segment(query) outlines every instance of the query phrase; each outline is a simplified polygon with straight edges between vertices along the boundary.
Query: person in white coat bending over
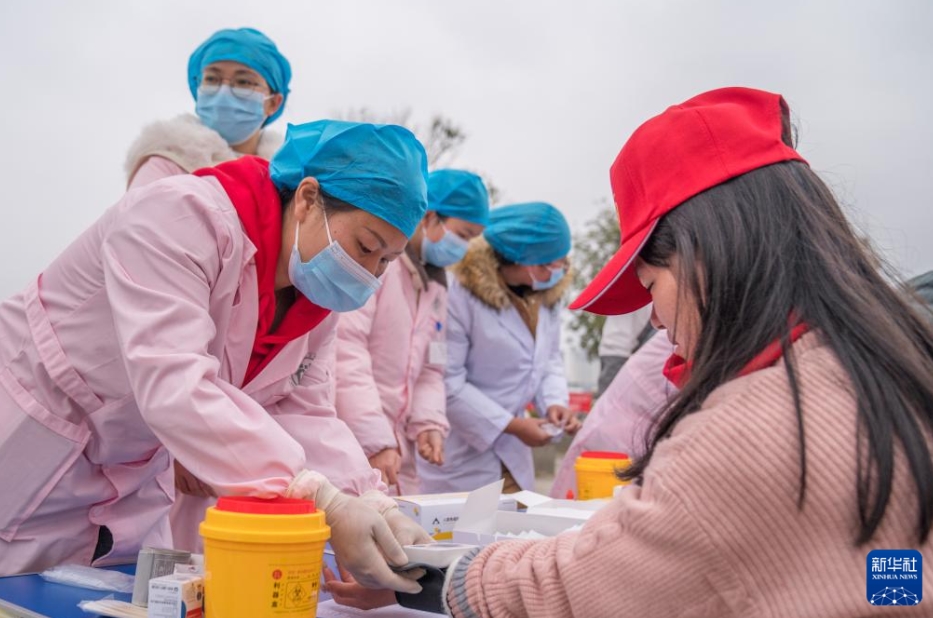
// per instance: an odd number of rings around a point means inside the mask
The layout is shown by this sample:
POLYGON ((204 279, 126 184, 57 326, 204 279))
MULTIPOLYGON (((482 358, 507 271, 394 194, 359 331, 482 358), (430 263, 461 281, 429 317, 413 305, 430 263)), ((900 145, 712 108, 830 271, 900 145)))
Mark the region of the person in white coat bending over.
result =
POLYGON ((426 154, 413 134, 400 126, 320 121, 289 127, 285 143, 270 162, 250 156, 132 189, 79 237, 22 292, 0 304, 0 564, 0 576, 40 570, 65 562, 100 565, 134 560, 142 545, 173 546, 167 518, 172 499, 170 454, 216 494, 313 498, 331 526, 331 544, 345 568, 364 584, 417 592, 419 585, 392 572, 387 564, 408 562, 401 545, 429 539, 424 531, 399 511, 348 428, 337 417, 333 406, 336 312, 358 309, 380 285, 378 277, 402 251, 426 210, 426 154))
POLYGON ((568 390, 560 347, 562 296, 570 282, 568 257, 571 247, 571 233, 564 216, 553 206, 539 201, 493 208, 483 237, 473 240, 465 258, 452 269, 448 303, 447 366, 445 381, 447 392, 447 415, 451 426, 443 466, 434 466, 418 460, 418 471, 424 492, 469 491, 504 477, 506 492, 534 488, 533 447, 546 445, 552 437, 542 426, 547 421, 573 435, 581 426, 568 406, 568 390), (531 401, 545 418, 531 418, 526 415, 526 407, 531 401))
POLYGON ((280 117, 288 97, 291 74, 290 63, 267 36, 253 28, 221 29, 203 42, 189 57, 187 72, 188 87, 195 102, 195 115, 188 113, 147 125, 131 146, 125 162, 128 188, 135 188, 164 177, 186 173, 246 155, 254 155, 269 160, 282 144, 282 134, 264 128, 280 117))

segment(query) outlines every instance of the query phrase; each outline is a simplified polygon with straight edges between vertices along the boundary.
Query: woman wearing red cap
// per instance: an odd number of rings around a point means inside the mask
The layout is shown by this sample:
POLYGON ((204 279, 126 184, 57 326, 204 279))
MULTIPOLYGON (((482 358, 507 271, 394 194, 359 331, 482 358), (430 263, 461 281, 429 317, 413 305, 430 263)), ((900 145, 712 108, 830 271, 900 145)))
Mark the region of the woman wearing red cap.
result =
POLYGON ((610 173, 621 226, 622 248, 573 305, 597 313, 624 313, 654 302, 652 321, 677 346, 665 373, 682 388, 655 426, 646 454, 627 473, 639 480, 595 515, 580 531, 541 541, 509 541, 469 552, 448 568, 441 598, 452 616, 851 616, 886 615, 882 604, 916 605, 931 587, 933 503, 933 332, 916 307, 880 273, 826 186, 792 147, 787 107, 781 96, 741 87, 712 91, 670 108, 641 126, 625 144, 610 173), (873 575, 886 565, 898 565, 896 581, 872 595, 873 575), (895 560, 873 551, 902 550, 895 560))

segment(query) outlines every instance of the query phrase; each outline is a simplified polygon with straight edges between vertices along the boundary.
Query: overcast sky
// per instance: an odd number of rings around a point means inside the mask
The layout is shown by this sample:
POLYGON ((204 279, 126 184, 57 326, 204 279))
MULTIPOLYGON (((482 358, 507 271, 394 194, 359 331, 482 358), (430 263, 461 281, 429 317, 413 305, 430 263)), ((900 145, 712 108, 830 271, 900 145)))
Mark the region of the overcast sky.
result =
POLYGON ((254 26, 269 35, 293 64, 292 94, 282 119, 272 126, 283 131, 287 122, 304 122, 363 106, 385 114, 411 107, 416 122, 441 112, 459 124, 469 136, 454 164, 484 172, 503 191, 504 201, 548 200, 563 210, 576 229, 597 212, 596 202, 609 196, 608 167, 627 137, 643 120, 701 91, 728 85, 751 86, 784 93, 800 126, 800 151, 831 185, 859 223, 907 275, 933 269, 933 219, 930 179, 933 172, 933 3, 926 1, 788 1, 782 2, 663 0, 464 1, 344 0, 291 2, 226 0, 64 1, 4 1, 0 10, 0 56, 2 163, 0 299, 17 292, 122 194, 124 153, 145 124, 194 109, 186 83, 186 61, 195 47, 218 28, 254 26))

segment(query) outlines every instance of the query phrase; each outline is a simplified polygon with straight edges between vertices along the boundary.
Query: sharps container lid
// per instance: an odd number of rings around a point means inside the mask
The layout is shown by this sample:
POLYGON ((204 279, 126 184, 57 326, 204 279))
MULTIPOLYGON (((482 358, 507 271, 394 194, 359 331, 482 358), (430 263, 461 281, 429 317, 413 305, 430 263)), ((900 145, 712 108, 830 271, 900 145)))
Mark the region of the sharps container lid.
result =
POLYGON ((268 499, 244 496, 224 496, 219 498, 216 506, 217 510, 221 511, 250 514, 275 515, 292 515, 309 514, 315 512, 315 501, 281 497, 268 499))
POLYGON ((580 454, 581 457, 599 459, 627 459, 629 458, 628 454, 619 452, 597 451, 585 451, 580 454))

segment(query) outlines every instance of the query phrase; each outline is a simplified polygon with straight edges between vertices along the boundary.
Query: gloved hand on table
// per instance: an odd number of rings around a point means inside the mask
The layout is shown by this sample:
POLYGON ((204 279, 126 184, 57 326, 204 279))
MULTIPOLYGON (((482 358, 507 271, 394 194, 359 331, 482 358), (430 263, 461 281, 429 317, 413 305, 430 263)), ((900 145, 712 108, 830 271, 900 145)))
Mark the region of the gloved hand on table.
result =
MULTIPOLYGON (((389 565, 404 566, 408 560, 397 539, 398 534, 382 513, 371 506, 363 499, 343 494, 322 475, 316 472, 303 470, 292 480, 285 497, 313 499, 317 507, 325 512, 326 521, 331 528, 331 545, 340 564, 362 585, 372 588, 385 588, 414 594, 420 592, 421 587, 417 582, 391 570, 389 565)), ((403 531, 400 535, 406 539, 415 537, 403 531)))
POLYGON ((434 539, 419 525, 400 511, 395 500, 376 490, 370 490, 362 495, 361 499, 381 514, 385 519, 398 543, 403 546, 418 544, 433 543, 434 539))

